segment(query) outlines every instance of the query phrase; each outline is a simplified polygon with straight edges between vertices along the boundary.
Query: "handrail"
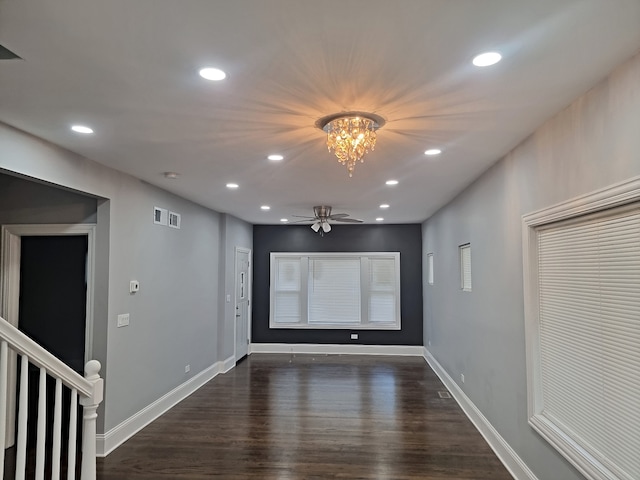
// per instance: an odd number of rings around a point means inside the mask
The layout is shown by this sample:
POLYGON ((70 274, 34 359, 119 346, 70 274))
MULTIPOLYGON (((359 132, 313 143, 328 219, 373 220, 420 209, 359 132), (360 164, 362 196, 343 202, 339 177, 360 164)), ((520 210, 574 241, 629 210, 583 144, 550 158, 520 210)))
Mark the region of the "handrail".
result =
POLYGON ((48 371, 53 376, 61 379, 62 382, 69 387, 75 389, 85 397, 90 397, 93 393, 93 384, 87 380, 67 365, 8 322, 0 316, 0 338, 8 342, 9 346, 15 351, 28 357, 30 362, 48 371))
POLYGON ((47 426, 47 375, 55 379, 55 391, 52 446, 50 455, 51 461, 51 476, 56 479, 60 478, 61 454, 62 383, 70 388, 70 409, 67 457, 67 479, 75 480, 76 465, 76 452, 77 404, 82 405, 82 458, 80 468, 80 480, 96 480, 96 427, 97 409, 103 399, 104 391, 104 382, 99 373, 101 366, 97 360, 91 360, 85 364, 85 377, 83 377, 0 316, 0 475, 4 470, 5 437, 8 414, 14 415, 17 410, 17 434, 15 472, 17 480, 24 480, 27 466, 27 440, 29 419, 28 398, 29 382, 28 365, 32 364, 40 368, 40 384, 37 392, 38 398, 36 460, 36 480, 44 479, 45 469, 47 426), (17 406, 8 406, 8 400, 15 392, 18 380, 8 375, 15 375, 17 371, 15 361, 9 361, 12 355, 17 354, 20 360, 20 397, 17 406))

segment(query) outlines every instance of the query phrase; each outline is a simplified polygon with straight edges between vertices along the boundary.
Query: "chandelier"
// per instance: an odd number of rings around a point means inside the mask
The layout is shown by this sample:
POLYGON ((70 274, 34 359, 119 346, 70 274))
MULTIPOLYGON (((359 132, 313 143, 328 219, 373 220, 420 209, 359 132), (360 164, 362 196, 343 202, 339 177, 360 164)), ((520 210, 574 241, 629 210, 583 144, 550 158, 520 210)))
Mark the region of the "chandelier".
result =
POLYGON ((329 151, 334 153, 340 163, 346 166, 350 177, 352 177, 355 166, 357 162, 363 163, 366 154, 374 150, 376 143, 376 130, 384 124, 384 120, 379 116, 366 113, 353 112, 334 115, 321 119, 317 122, 317 126, 327 133, 327 146, 329 151))

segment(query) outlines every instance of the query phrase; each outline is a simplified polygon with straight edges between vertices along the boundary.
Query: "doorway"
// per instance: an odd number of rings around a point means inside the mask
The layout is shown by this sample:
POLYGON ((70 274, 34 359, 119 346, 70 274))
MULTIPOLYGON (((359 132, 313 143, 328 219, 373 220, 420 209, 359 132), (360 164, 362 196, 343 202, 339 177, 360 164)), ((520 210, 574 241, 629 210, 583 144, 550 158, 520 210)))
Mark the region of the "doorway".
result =
MULTIPOLYGON (((85 364, 92 356, 93 310, 93 287, 94 225, 4 225, 2 229, 0 315, 81 374, 85 364)), ((10 359, 7 398, 7 425, 15 425, 16 355, 12 354, 10 359)), ((15 433, 12 428, 6 428, 6 447, 14 445, 15 433)))
POLYGON ((250 303, 251 289, 250 262, 251 250, 245 248, 235 247, 235 348, 235 358, 236 364, 248 355, 248 348, 250 340, 250 303))

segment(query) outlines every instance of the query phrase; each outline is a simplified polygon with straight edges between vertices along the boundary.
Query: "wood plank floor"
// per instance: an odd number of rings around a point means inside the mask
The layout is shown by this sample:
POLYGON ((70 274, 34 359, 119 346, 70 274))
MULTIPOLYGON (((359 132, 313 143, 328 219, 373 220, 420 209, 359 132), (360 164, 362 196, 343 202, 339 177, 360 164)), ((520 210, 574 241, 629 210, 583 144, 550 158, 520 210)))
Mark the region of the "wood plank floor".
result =
POLYGON ((136 435, 103 460, 98 458, 98 480, 146 479, 275 479, 279 480, 376 479, 402 480, 425 479, 508 479, 512 478, 453 399, 441 399, 437 393, 446 389, 423 359, 415 357, 278 355, 253 354, 228 373, 217 377, 136 435))

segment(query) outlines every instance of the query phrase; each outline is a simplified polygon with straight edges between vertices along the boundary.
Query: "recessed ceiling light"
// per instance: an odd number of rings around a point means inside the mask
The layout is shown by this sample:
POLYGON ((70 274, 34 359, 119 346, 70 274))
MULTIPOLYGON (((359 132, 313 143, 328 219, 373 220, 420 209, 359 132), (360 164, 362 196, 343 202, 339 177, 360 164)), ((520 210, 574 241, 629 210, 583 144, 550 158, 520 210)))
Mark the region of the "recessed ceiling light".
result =
POLYGON ((393 186, 393 185, 397 185, 398 183, 398 181, 396 180, 389 180, 385 182, 387 186, 388 185, 393 186))
POLYGON ((387 204, 381 204, 379 207, 379 208, 384 209, 390 208, 389 207, 389 205, 387 204))
POLYGON ((87 134, 91 134, 95 132, 92 128, 82 125, 72 125, 71 130, 77 133, 87 134))
POLYGON ((490 66, 495 64, 499 62, 502 58, 501 54, 497 52, 485 52, 474 57, 473 62, 474 65, 480 67, 490 66))
POLYGON ((175 172, 164 172, 164 174, 165 178, 170 179, 175 179, 179 177, 179 173, 175 172))
POLYGON ((267 211, 265 210, 270 210, 270 206, 264 205, 260 207, 261 209, 267 211))
POLYGON ((384 218, 382 217, 377 217, 375 220, 378 222, 384 221, 384 218))
POLYGON ((280 161, 284 159, 283 155, 277 154, 272 154, 267 157, 267 158, 272 161, 280 161))
POLYGON ((234 183, 227 183, 226 186, 227 188, 232 189, 236 189, 240 186, 238 184, 234 183))
POLYGON ((226 78, 226 73, 220 69, 208 67, 200 70, 199 72, 200 76, 208 80, 214 81, 218 81, 222 80, 226 78))
POLYGON ((284 223, 288 222, 288 219, 286 218, 281 218, 280 221, 284 223))
POLYGON ((429 149, 424 152, 425 154, 426 155, 431 156, 438 155, 443 152, 440 149, 434 148, 433 149, 429 149))

